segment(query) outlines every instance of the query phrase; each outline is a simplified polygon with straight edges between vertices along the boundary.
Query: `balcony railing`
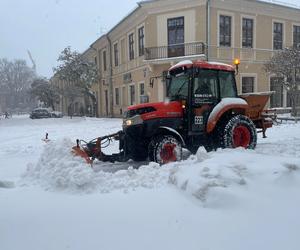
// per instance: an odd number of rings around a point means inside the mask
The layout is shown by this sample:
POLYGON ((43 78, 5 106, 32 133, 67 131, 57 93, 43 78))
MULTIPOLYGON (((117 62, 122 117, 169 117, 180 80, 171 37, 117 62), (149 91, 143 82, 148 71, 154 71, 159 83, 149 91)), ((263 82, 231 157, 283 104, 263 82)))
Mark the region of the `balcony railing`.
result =
POLYGON ((260 63, 264 63, 270 60, 270 59, 274 54, 278 52, 278 51, 270 49, 250 48, 230 47, 226 47, 214 46, 214 45, 209 47, 209 59, 215 61, 219 61, 223 62, 232 63, 235 58, 239 58, 240 59, 242 63, 249 63, 253 62, 260 63))
POLYGON ((188 43, 171 45, 167 46, 155 47, 145 48, 145 60, 155 60, 171 58, 177 57, 192 56, 204 54, 206 54, 206 47, 204 43, 202 42, 197 42, 193 43, 188 43))

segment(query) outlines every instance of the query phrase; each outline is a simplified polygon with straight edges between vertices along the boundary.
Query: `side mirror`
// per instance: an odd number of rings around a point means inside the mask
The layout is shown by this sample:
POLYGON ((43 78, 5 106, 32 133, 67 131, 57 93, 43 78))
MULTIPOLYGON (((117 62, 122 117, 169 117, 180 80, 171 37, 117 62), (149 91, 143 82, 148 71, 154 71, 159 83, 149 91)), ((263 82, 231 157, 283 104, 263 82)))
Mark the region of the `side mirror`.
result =
POLYGON ((167 75, 166 80, 166 86, 167 94, 169 91, 170 84, 171 78, 171 76, 169 75, 167 75))
POLYGON ((149 84, 152 89, 154 85, 154 83, 155 77, 151 77, 150 79, 150 83, 149 84))
POLYGON ((159 76, 156 76, 150 77, 150 80, 149 84, 152 89, 154 85, 154 81, 160 78, 161 78, 163 82, 164 82, 169 79, 171 78, 169 74, 166 74, 164 71, 163 74, 159 76))

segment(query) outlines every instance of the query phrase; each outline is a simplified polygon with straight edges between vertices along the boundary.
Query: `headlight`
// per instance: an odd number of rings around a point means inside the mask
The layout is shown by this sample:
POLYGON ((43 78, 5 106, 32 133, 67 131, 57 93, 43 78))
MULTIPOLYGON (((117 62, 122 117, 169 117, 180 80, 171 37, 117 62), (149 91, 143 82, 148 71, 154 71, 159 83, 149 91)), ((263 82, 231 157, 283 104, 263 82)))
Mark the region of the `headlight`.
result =
POLYGON ((126 126, 131 126, 132 124, 132 120, 126 120, 125 122, 126 126))
POLYGON ((129 119, 124 119, 123 124, 123 126, 128 127, 134 125, 138 125, 143 123, 143 121, 140 115, 137 115, 129 119))

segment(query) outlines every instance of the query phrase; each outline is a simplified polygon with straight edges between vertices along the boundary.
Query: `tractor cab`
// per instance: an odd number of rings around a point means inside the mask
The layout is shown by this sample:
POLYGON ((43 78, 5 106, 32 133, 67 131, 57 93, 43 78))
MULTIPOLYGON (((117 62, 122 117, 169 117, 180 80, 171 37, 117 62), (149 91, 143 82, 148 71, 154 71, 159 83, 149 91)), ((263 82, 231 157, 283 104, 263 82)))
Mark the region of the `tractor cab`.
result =
POLYGON ((232 66, 225 64, 204 62, 202 61, 198 62, 184 61, 184 62, 177 64, 170 69, 167 79, 167 95, 172 101, 179 100, 192 100, 192 103, 196 104, 218 102, 221 98, 232 97, 238 97, 237 92, 235 78, 235 70, 232 66))
POLYGON ((167 97, 172 101, 180 101, 185 109, 185 115, 189 136, 196 135, 203 135, 206 131, 209 115, 217 104, 224 98, 238 98, 235 77, 235 68, 229 65, 220 63, 213 63, 201 61, 197 62, 185 61, 174 66, 169 70, 169 74, 167 78, 167 97))

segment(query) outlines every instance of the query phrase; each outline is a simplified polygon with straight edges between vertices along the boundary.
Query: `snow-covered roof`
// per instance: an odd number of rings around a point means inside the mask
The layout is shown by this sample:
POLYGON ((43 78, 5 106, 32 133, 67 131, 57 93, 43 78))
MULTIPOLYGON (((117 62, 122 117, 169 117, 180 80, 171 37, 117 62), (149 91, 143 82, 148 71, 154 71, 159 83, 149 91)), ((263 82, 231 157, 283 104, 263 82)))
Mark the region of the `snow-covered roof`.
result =
POLYGON ((300 4, 297 0, 297 4, 296 5, 296 1, 288 0, 283 1, 275 0, 255 0, 258 2, 262 2, 271 4, 281 6, 292 8, 300 9, 300 4))
POLYGON ((227 64, 219 62, 207 62, 208 64, 215 65, 224 66, 228 67, 232 67, 232 65, 227 64))
POLYGON ((190 60, 186 60, 182 61, 171 67, 169 70, 173 70, 174 68, 178 68, 183 66, 192 65, 193 65, 193 62, 190 60))

